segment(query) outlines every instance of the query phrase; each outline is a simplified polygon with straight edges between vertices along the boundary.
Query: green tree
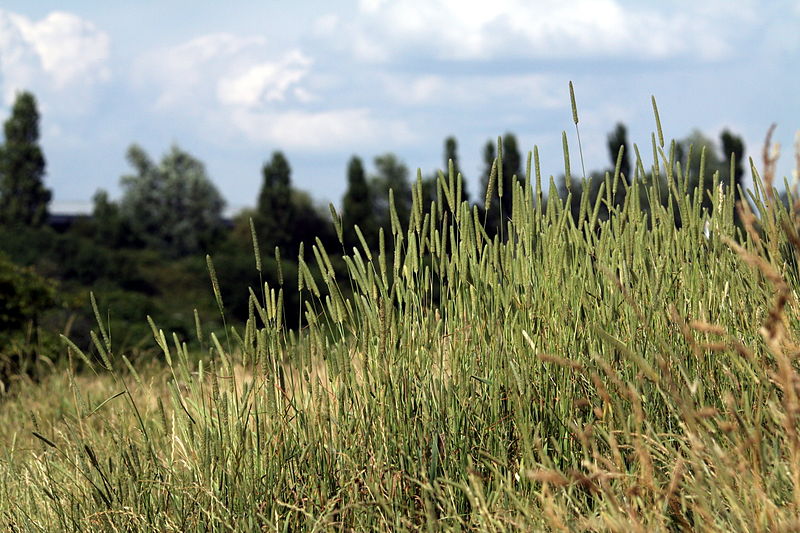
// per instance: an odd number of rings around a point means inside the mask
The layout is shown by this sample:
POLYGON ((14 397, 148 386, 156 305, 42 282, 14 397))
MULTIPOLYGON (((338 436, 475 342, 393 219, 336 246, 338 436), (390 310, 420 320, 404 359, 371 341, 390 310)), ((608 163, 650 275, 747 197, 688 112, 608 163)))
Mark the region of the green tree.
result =
MULTIPOLYGON (((521 171, 521 158, 516 137, 513 133, 507 133, 502 139, 502 163, 503 197, 499 197, 500 187, 499 181, 500 175, 498 170, 492 194, 492 198, 489 211, 486 215, 487 219, 487 231, 495 232, 501 229, 502 225, 501 217, 506 220, 511 217, 513 201, 512 194, 514 181, 520 181, 521 171)), ((485 168, 482 180, 484 195, 484 210, 485 208, 485 193, 488 187, 488 183, 492 166, 496 157, 495 143, 488 141, 484 149, 484 160, 485 168)))
POLYGON ((293 240, 293 224, 297 218, 292 200, 291 169, 285 155, 279 151, 272 153, 271 161, 262 167, 263 183, 258 199, 256 223, 260 233, 259 237, 269 246, 289 247, 293 240))
MULTIPOLYGON (((481 179, 481 191, 480 195, 485 209, 486 206, 486 196, 489 183, 489 180, 492 167, 496 158, 496 144, 490 140, 485 144, 483 153, 484 169, 481 179)), ((497 186, 495 182, 494 186, 495 190, 497 186)))
POLYGON ((292 189, 292 208, 295 218, 290 246, 292 250, 297 250, 301 241, 305 242, 306 249, 319 238, 327 250, 334 250, 340 245, 330 216, 330 211, 327 205, 316 204, 310 194, 305 190, 292 189))
POLYGON ((445 139, 444 162, 444 172, 446 177, 449 170, 449 162, 452 161, 455 175, 462 174, 462 193, 460 201, 469 201, 469 195, 465 177, 464 177, 459 164, 457 141, 454 136, 450 136, 445 139))
POLYGON ((720 137, 722 151, 723 161, 729 161, 733 156, 734 166, 733 184, 735 188, 734 194, 737 201, 740 197, 739 189, 744 190, 743 178, 744 174, 743 159, 745 148, 744 142, 741 136, 735 135, 725 128, 720 137))
POLYGON ((507 133, 503 138, 503 165, 504 195, 502 203, 505 216, 511 216, 512 198, 511 194, 513 190, 512 184, 516 181, 520 182, 522 177, 521 170, 522 157, 518 147, 516 136, 512 133, 507 133))
POLYGON ((612 173, 616 170, 616 165, 620 150, 623 149, 623 155, 620 167, 620 173, 629 184, 632 180, 631 171, 631 158, 629 146, 627 138, 627 130, 624 124, 618 122, 615 128, 609 135, 607 143, 611 162, 612 173))
POLYGON ((54 283, 40 276, 30 267, 26 268, 17 266, 0 253, 0 392, 5 391, 13 376, 32 372, 37 355, 48 335, 40 336, 39 317, 57 304, 54 283))
POLYGON ((121 183, 124 191, 119 207, 119 213, 123 223, 129 228, 133 238, 150 247, 178 256, 183 256, 208 251, 210 246, 218 241, 224 228, 222 215, 224 200, 207 175, 204 164, 176 146, 172 147, 159 164, 155 164, 141 147, 134 145, 128 149, 127 160, 135 170, 135 174, 123 176, 121 183))
POLYGON ((46 162, 42 151, 38 143, 40 118, 34 96, 27 91, 17 95, 10 118, 4 123, 5 143, 0 150, 0 222, 8 224, 20 224, 34 226, 39 226, 47 220, 47 208, 51 198, 51 192, 43 186, 46 162))
POLYGON ((36 321, 37 317, 45 310, 55 305, 55 286, 51 281, 41 277, 31 268, 20 267, 13 263, 3 255, 0 255, 0 338, 21 329, 28 321, 36 321))
POLYGON ((127 239, 128 233, 121 217, 120 208, 118 204, 110 200, 108 192, 100 188, 93 197, 93 214, 92 212, 93 234, 94 238, 101 244, 110 248, 117 248, 128 244, 127 239))
POLYGON ((376 215, 379 225, 387 229, 390 229, 389 195, 389 190, 393 190, 393 195, 396 213, 403 228, 407 229, 410 218, 412 199, 408 167, 392 153, 388 153, 375 158, 376 173, 372 177, 370 181, 370 188, 376 215))
MULTIPOLYGON (((729 164, 720 157, 714 142, 696 129, 687 137, 679 143, 680 147, 678 151, 679 159, 682 159, 682 167, 688 174, 688 191, 693 192, 700 186, 700 175, 702 155, 705 148, 702 189, 697 191, 701 196, 701 207, 709 212, 712 208, 712 198, 718 194, 714 189, 714 173, 719 173, 720 182, 724 186, 729 177, 729 164)), ((680 220, 675 222, 681 224, 680 220)))
POLYGON ((342 216, 345 244, 348 248, 358 245, 358 239, 353 226, 358 225, 369 245, 374 245, 377 241, 377 230, 375 226, 375 218, 373 212, 372 196, 361 159, 353 155, 348 164, 347 174, 348 186, 343 199, 342 216))
MULTIPOLYGON (((622 149, 622 159, 620 163, 620 179, 629 184, 634 180, 631 171, 631 159, 626 127, 621 123, 617 123, 614 129, 607 135, 607 144, 611 166, 605 170, 590 172, 585 181, 573 175, 569 192, 566 187, 566 183, 560 187, 559 193, 562 198, 566 198, 568 194, 572 192, 570 207, 574 220, 578 220, 582 203, 585 195, 587 205, 592 206, 597 205, 598 196, 602 190, 604 198, 613 190, 613 181, 611 191, 601 189, 605 181, 606 174, 613 177, 620 152, 622 149)), ((624 205, 627 189, 617 182, 615 195, 611 199, 614 205, 618 207, 624 205)), ((597 211, 598 220, 606 220, 609 216, 608 204, 601 202, 597 211)))

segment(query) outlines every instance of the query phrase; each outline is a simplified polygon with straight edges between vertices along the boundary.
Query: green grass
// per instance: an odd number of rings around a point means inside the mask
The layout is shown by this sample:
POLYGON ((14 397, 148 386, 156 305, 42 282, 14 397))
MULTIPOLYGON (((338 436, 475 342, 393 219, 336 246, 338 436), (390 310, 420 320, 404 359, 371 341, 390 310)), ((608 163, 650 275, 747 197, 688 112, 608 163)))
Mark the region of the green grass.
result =
MULTIPOLYGON (((658 170, 674 188, 655 187, 642 171, 619 207, 611 191, 627 185, 610 175, 596 205, 583 204, 576 220, 556 194, 544 201, 537 162, 513 191, 513 221, 491 240, 469 204, 456 205, 458 176, 442 177, 438 202, 423 207, 416 187, 411 224, 402 229, 396 221, 381 250, 349 250, 346 290, 337 285, 326 249, 306 249, 298 283, 305 310, 301 330, 285 330, 281 300, 298 286, 253 287, 248 325, 219 337, 196 328, 205 355, 190 354, 183 339, 152 327, 164 360, 134 371, 114 350, 101 327, 96 334, 92 372, 55 374, 6 400, 0 414, 0 517, 10 531, 252 531, 401 530, 788 531, 800 528, 800 468, 797 286, 795 213, 770 202, 758 176, 752 202, 758 210, 757 228, 735 226, 733 191, 711 196, 712 212, 702 212, 700 193, 689 191, 653 138, 658 170), (596 216, 601 206, 612 212, 607 221, 596 216), (322 275, 314 277, 305 265, 316 263, 322 275), (709 240, 702 235, 706 219, 712 230, 709 240)), ((71 359, 90 358, 71 346, 71 359)))

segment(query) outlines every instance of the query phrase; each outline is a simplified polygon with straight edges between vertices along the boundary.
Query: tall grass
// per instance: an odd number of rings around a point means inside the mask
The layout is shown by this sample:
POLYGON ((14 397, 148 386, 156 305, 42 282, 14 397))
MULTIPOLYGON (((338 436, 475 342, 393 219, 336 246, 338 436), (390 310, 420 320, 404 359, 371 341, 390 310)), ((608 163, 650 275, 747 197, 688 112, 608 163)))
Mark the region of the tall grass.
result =
MULTIPOLYGON (((163 367, 134 368, 123 354, 115 353, 101 314, 92 357, 68 342, 70 356, 83 359, 97 375, 58 375, 3 406, 1 436, 5 446, 0 459, 0 516, 11 531, 403 530, 583 530, 616 531, 715 530, 789 531, 800 527, 800 453, 797 357, 797 213, 774 201, 755 171, 752 201, 758 216, 743 215, 744 227, 734 225, 734 192, 727 177, 713 176, 712 211, 701 210, 703 189, 690 190, 678 164, 665 152, 661 124, 649 176, 636 148, 638 177, 630 185, 616 173, 608 175, 595 205, 583 200, 577 218, 556 194, 544 197, 537 150, 523 181, 512 188, 513 212, 499 236, 489 238, 476 208, 458 202, 461 176, 441 176, 437 201, 426 207, 417 184, 408 228, 393 216, 391 231, 381 235, 379 249, 355 248, 346 253, 349 279, 340 286, 321 242, 300 254, 299 286, 254 287, 249 295, 250 317, 244 329, 228 328, 224 336, 206 332, 198 319, 196 339, 206 351, 202 358, 188 352, 186 341, 150 325, 164 358, 163 367), (303 296, 302 329, 290 331, 283 326, 283 294, 296 290, 303 296), (614 201, 620 188, 630 187, 621 206, 614 201), (308 262, 317 262, 321 276, 313 277, 308 262)), ((210 257, 213 292, 225 313, 210 257)))

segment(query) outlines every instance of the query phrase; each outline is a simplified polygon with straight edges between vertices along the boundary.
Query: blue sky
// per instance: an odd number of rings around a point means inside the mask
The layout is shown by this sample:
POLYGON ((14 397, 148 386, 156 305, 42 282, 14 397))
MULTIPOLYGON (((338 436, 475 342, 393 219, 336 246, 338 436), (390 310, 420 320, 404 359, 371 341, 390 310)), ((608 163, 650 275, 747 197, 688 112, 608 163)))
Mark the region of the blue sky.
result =
MULTIPOLYGON (((260 168, 274 150, 284 150, 292 166, 294 186, 309 191, 320 203, 339 202, 344 189, 346 163, 353 153, 362 157, 371 171, 374 156, 393 151, 411 168, 427 174, 442 166, 442 144, 447 135, 457 136, 462 168, 474 195, 482 168, 481 153, 486 140, 511 130, 526 152, 538 144, 545 174, 562 173, 561 132, 566 130, 575 145, 567 82, 575 82, 586 171, 607 166, 606 135, 619 120, 629 126, 630 138, 649 154, 650 133, 654 127, 649 95, 657 97, 665 135, 682 139, 696 128, 715 139, 726 126, 743 137, 758 166, 765 133, 772 121, 779 124, 774 138, 783 150, 778 174, 792 177, 795 133, 800 127, 800 0, 632 2, 621 0, 399 0, 212 2, 66 2, 5 0, 0 8, 0 118, 5 118, 17 90, 29 89, 38 97, 42 118, 42 142, 48 162, 47 185, 54 190, 54 211, 86 207, 99 187, 119 195, 119 177, 129 171, 123 154, 134 141, 158 158, 175 142, 203 161, 233 210, 254 204, 261 182, 260 168)), ((580 167, 573 148, 573 168, 580 167)))

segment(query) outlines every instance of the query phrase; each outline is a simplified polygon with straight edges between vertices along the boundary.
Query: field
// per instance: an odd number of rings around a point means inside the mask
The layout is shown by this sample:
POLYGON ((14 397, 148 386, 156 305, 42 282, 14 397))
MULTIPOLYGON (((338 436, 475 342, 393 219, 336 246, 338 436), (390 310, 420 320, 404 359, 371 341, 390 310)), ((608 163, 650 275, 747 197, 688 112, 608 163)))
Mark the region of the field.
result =
MULTIPOLYGON (((552 185, 546 195, 536 153, 529 155, 525 179, 499 194, 513 196, 513 210, 497 237, 489 238, 477 210, 462 202, 458 175, 440 176, 436 202, 425 206, 417 185, 409 228, 394 220, 376 251, 365 247, 346 251, 347 280, 338 281, 322 243, 301 255, 299 284, 252 287, 247 326, 211 333, 198 321, 194 340, 179 338, 151 323, 160 359, 134 366, 123 352, 117 354, 101 308, 92 348, 64 341, 70 363, 38 382, 24 383, 0 410, 0 516, 7 531, 395 531, 399 530, 562 531, 796 531, 800 526, 800 393, 797 292, 799 240, 795 210, 774 199, 771 176, 754 176, 754 191, 739 211, 727 176, 704 176, 714 186, 691 188, 669 148, 654 138, 652 167, 636 160, 638 180, 608 174, 594 204, 584 195, 575 215, 552 185), (284 328, 283 295, 300 290, 304 310, 300 330, 284 328)), ((210 256, 211 285, 222 317, 226 311, 210 256)), ((261 270, 261 255, 255 238, 253 269, 261 270)))

